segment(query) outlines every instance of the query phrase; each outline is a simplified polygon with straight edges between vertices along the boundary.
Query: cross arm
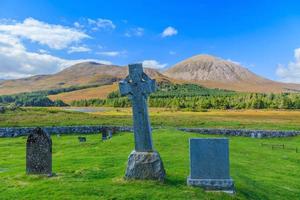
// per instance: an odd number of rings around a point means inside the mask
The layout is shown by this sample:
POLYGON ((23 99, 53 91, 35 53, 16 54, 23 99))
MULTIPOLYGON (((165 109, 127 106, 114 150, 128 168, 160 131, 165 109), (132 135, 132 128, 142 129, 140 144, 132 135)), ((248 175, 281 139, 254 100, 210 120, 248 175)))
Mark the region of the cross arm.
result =
POLYGON ((123 96, 131 94, 131 89, 130 85, 128 81, 129 81, 129 77, 127 76, 125 79, 119 82, 119 89, 121 96, 123 96))

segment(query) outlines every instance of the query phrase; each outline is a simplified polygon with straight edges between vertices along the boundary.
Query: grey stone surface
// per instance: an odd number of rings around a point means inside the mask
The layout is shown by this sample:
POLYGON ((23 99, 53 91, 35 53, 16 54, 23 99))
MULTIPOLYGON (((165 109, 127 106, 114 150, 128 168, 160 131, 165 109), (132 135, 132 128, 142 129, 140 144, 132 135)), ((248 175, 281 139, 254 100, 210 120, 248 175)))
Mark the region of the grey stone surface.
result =
POLYGON ((29 174, 42 174, 51 176, 52 174, 52 142, 50 136, 44 132, 41 128, 37 128, 33 130, 32 130, 29 135, 27 140, 26 149, 26 173, 29 174))
POLYGON ((0 107, 0 113, 4 113, 5 111, 5 107, 1 106, 0 107))
POLYGON ((207 190, 224 190, 229 191, 234 189, 233 181, 230 177, 229 162, 229 154, 228 139, 222 139, 218 138, 208 139, 196 138, 194 139, 190 139, 190 175, 187 180, 188 185, 197 186, 202 187, 207 190))
POLYGON ((155 80, 150 79, 143 71, 142 64, 133 64, 129 66, 129 74, 124 80, 120 81, 119 86, 120 92, 122 96, 128 95, 132 102, 133 117, 134 125, 135 149, 137 151, 142 151, 140 152, 148 151, 152 151, 153 149, 151 132, 151 128, 148 114, 147 99, 148 95, 156 90, 156 84, 155 80))
POLYGON ((128 165, 126 171, 125 178, 128 179, 141 179, 158 180, 163 181, 165 177, 166 174, 164 168, 161 158, 158 152, 154 151, 150 152, 139 152, 133 151, 129 156, 128 161, 128 165))
POLYGON ((102 131, 102 139, 103 141, 108 139, 108 135, 106 130, 104 131, 102 131))
MULTIPOLYGON (((131 132, 133 131, 132 127, 122 126, 104 126, 98 125, 100 126, 71 126, 43 127, 42 129, 47 133, 52 135, 53 134, 87 134, 98 133, 102 131, 103 129, 108 128, 114 129, 115 131, 122 132, 131 132)), ((9 127, 5 128, 0 128, 0 137, 13 137, 26 136, 30 133, 29 132, 35 129, 34 127, 9 127)))
POLYGON ((178 130, 179 130, 187 132, 198 133, 202 134, 217 135, 236 136, 250 137, 253 138, 265 138, 284 137, 290 137, 300 135, 300 131, 287 131, 267 130, 258 130, 238 129, 222 129, 204 128, 178 128, 178 130))
POLYGON ((158 153, 153 149, 151 128, 148 113, 147 101, 148 95, 156 90, 156 85, 155 80, 151 80, 143 71, 142 64, 134 64, 129 66, 129 75, 123 80, 119 84, 120 91, 121 95, 128 95, 132 102, 133 117, 134 127, 135 149, 130 155, 128 159, 128 164, 125 176, 125 178, 130 179, 146 179, 163 180, 165 176, 165 172, 162 161, 158 153))

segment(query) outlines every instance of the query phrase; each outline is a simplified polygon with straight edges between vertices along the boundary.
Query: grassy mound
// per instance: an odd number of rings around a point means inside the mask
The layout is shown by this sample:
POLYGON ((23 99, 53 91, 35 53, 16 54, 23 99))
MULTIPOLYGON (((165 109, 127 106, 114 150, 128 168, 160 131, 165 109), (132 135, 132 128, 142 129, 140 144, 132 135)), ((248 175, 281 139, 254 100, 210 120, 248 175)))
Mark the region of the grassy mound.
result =
POLYGON ((186 186, 186 178, 189 172, 188 139, 192 137, 208 137, 200 134, 187 134, 171 129, 159 129, 154 131, 154 141, 156 149, 160 152, 167 172, 167 179, 164 184, 153 181, 123 181, 128 156, 133 148, 133 135, 129 133, 124 133, 116 135, 109 141, 102 142, 100 135, 87 135, 87 143, 79 143, 76 135, 63 136, 59 137, 52 136, 53 144, 53 171, 56 175, 50 178, 25 175, 25 150, 26 138, 0 138, 0 199, 156 199, 273 199, 297 199, 300 195, 300 162, 299 155, 291 150, 275 149, 261 145, 261 143, 278 144, 284 144, 289 147, 297 147, 300 143, 300 137, 273 139, 256 139, 237 137, 230 137, 230 148, 231 176, 235 180, 237 192, 235 196, 219 193, 206 193, 201 189, 186 186))

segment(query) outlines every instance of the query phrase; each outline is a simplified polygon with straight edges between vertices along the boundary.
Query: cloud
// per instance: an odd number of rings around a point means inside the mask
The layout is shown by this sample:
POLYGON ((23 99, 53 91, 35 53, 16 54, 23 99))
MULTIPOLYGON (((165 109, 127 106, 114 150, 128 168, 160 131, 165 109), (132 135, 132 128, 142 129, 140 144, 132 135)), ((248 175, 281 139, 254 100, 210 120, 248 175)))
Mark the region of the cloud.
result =
POLYGON ((104 56, 114 57, 126 54, 126 51, 103 51, 101 52, 97 52, 96 54, 104 56))
POLYGON ((177 53, 174 51, 169 51, 170 56, 171 55, 175 55, 177 53))
POLYGON ((280 81, 294 83, 300 83, 300 48, 294 50, 294 55, 295 61, 289 63, 286 67, 283 65, 279 64, 276 70, 276 74, 280 79, 280 81))
POLYGON ((174 27, 168 26, 170 27, 165 28, 161 35, 163 36, 161 37, 168 37, 173 36, 178 34, 178 32, 174 27))
POLYGON ((73 23, 74 27, 75 27, 79 29, 85 28, 84 27, 84 25, 83 25, 78 22, 75 22, 73 23))
POLYGON ((0 33, 0 58, 1 62, 0 69, 0 78, 10 79, 17 78, 26 77, 39 74, 50 74, 55 73, 72 65, 79 62, 90 61, 99 62, 105 64, 111 64, 111 62, 92 59, 74 60, 69 60, 50 55, 45 52, 42 53, 38 52, 29 52, 25 47, 17 36, 0 33))
POLYGON ((142 62, 143 66, 143 67, 157 69, 161 69, 166 67, 167 66, 166 62, 165 64, 162 64, 155 60, 145 60, 142 62))
POLYGON ((6 21, 0 23, 0 32, 9 35, 15 36, 19 38, 29 39, 33 42, 36 42, 42 45, 45 45, 53 49, 62 49, 66 48, 70 45, 75 42, 79 42, 86 38, 90 38, 90 36, 83 32, 79 30, 59 25, 50 24, 31 18, 27 18, 22 23, 13 21, 8 22, 6 21))
POLYGON ((233 63, 237 65, 242 65, 240 62, 236 61, 233 60, 229 58, 228 60, 227 58, 227 61, 233 63))
POLYGON ((107 19, 97 18, 99 19, 92 19, 88 18, 87 20, 89 25, 95 26, 91 29, 95 31, 96 31, 100 29, 115 29, 116 27, 116 26, 111 20, 107 19))
POLYGON ((49 52, 47 50, 43 49, 39 49, 38 52, 44 54, 48 54, 49 52))
POLYGON ((140 37, 144 35, 144 29, 140 27, 135 28, 129 29, 129 30, 125 32, 125 36, 127 37, 131 37, 135 36, 140 37))
POLYGON ((87 47, 81 46, 71 46, 68 51, 69 54, 72 53, 84 52, 88 52, 92 50, 91 49, 87 47))

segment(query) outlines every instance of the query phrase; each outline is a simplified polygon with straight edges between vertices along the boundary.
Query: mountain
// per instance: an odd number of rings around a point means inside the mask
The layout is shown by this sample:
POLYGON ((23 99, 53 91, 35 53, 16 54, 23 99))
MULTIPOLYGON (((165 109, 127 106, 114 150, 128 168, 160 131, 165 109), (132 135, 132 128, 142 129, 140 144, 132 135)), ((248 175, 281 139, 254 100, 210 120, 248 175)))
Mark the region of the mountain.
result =
MULTIPOLYGON (((0 95, 9 94, 14 94, 24 92, 29 92, 43 90, 55 89, 62 88, 66 88, 72 86, 79 86, 107 84, 111 84, 115 82, 120 80, 126 76, 128 72, 127 67, 124 67, 112 65, 106 65, 98 63, 92 62, 83 62, 69 67, 58 73, 51 75, 39 75, 21 79, 12 80, 8 80, 0 83, 0 95)), ((163 75, 154 69, 150 69, 146 68, 145 71, 149 76, 156 79, 160 82, 170 82, 169 78, 163 75)))
POLYGON ((253 73, 247 69, 243 67, 238 63, 233 62, 221 59, 213 56, 207 55, 197 55, 182 61, 176 64, 172 67, 165 71, 163 74, 171 78, 191 82, 197 83, 210 88, 219 88, 233 90, 237 91, 258 92, 281 92, 300 91, 300 85, 296 84, 290 84, 277 82, 264 78, 253 73))
MULTIPOLYGON (((300 92, 300 84, 290 84, 277 82, 264 78, 253 73, 239 64, 208 55, 198 55, 187 59, 162 72, 162 73, 154 69, 150 69, 146 68, 145 71, 151 78, 155 78, 159 82, 186 83, 195 83, 210 88, 217 88, 247 92, 262 92, 267 93, 272 92, 276 93, 285 92, 300 92)), ((89 98, 106 96, 110 90, 117 89, 112 84, 124 78, 128 73, 127 67, 112 65, 108 65, 92 62, 84 62, 76 64, 65 69, 58 73, 50 75, 39 75, 21 79, 11 80, 6 80, 0 83, 0 95, 21 93, 22 92, 28 92, 64 88, 75 86, 102 85, 112 85, 104 88, 100 87, 80 90, 63 94, 65 99, 82 98, 89 96, 89 98)), ((59 96, 53 96, 54 100, 59 96)))

